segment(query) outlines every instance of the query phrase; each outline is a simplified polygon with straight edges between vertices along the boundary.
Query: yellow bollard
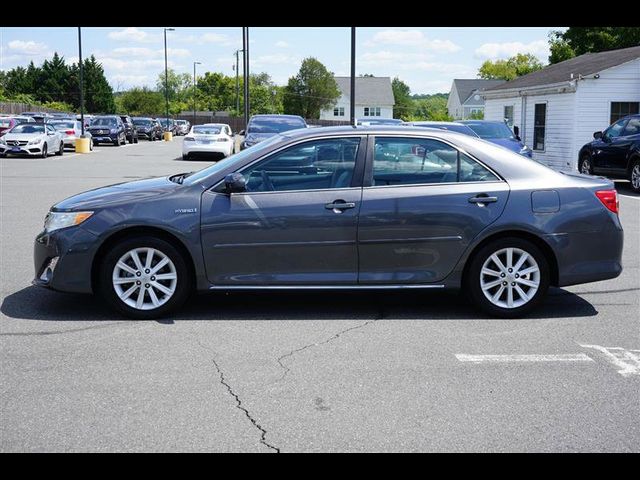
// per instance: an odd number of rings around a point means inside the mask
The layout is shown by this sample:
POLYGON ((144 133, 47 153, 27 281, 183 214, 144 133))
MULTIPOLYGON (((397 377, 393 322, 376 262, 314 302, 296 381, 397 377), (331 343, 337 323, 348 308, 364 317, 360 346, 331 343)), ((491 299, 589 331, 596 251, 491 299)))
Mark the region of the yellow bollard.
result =
POLYGON ((90 151, 90 138, 77 138, 75 142, 75 152, 78 153, 89 153, 90 151))
POLYGON ((172 132, 164 132, 163 138, 165 139, 163 140, 169 142, 172 141, 172 136, 173 138, 172 132))

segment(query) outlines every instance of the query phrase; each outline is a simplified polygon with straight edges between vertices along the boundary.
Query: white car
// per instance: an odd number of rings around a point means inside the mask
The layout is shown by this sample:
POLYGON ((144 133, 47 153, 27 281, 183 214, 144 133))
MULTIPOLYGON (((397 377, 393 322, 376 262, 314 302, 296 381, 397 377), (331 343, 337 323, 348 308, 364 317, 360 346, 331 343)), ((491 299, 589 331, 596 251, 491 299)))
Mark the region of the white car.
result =
POLYGON ((4 136, 0 137, 0 156, 5 157, 9 154, 14 155, 19 155, 40 156, 45 158, 51 153, 58 155, 63 155, 64 151, 64 144, 62 134, 49 124, 37 123, 25 123, 17 125, 7 132, 4 136))
POLYGON ((189 132, 185 137, 183 143, 182 156, 183 160, 187 160, 191 157, 197 155, 203 155, 207 154, 212 155, 217 154, 226 157, 233 153, 234 143, 233 135, 230 127, 226 124, 205 124, 193 126, 189 132))
MULTIPOLYGON (((52 126, 62 134, 64 146, 67 148, 75 148, 76 139, 81 137, 82 131, 81 121, 72 119, 68 119, 66 120, 53 120, 47 123, 52 126)), ((90 150, 93 150, 93 143, 91 139, 91 133, 85 130, 85 135, 89 140, 90 150)))

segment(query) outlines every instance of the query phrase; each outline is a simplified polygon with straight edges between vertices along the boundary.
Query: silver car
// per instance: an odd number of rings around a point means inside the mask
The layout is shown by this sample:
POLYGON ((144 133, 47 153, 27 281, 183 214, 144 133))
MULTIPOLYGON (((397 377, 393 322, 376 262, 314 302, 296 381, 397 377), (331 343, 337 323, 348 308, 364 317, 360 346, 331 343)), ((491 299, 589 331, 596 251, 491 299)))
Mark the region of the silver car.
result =
POLYGON ((49 124, 37 123, 26 123, 17 125, 7 132, 4 136, 0 137, 0 156, 5 157, 8 155, 18 155, 39 156, 46 158, 49 154, 54 153, 59 156, 64 154, 64 144, 62 134, 49 124))
MULTIPOLYGON (((67 148, 75 148, 76 139, 80 138, 82 131, 81 121, 70 119, 65 120, 53 120, 48 123, 61 133, 63 137, 64 146, 67 148)), ((90 150, 93 150, 93 143, 91 140, 91 133, 85 129, 85 135, 89 140, 90 150)))

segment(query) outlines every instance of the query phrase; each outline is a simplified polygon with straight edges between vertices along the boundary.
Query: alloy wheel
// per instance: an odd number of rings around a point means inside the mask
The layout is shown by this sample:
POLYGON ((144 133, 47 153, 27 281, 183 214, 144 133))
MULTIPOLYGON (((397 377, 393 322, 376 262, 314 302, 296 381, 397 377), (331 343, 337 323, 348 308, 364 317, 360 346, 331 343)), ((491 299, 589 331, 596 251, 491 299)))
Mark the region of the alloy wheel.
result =
POLYGON ((142 247, 130 250, 120 257, 113 270, 112 277, 112 285, 119 299, 130 307, 139 310, 149 310, 157 308, 169 301, 176 291, 177 283, 177 273, 175 265, 167 255, 156 248, 142 247))
POLYGON ((524 250, 510 247, 498 250, 488 257, 482 266, 480 274, 480 283, 481 289, 486 298, 494 305, 503 308, 510 309, 520 307, 527 303, 534 297, 540 286, 541 276, 538 264, 533 256, 524 250))
POLYGON ((581 173, 586 174, 591 174, 591 168, 590 159, 588 158, 584 158, 581 165, 581 173))
POLYGON ((640 190, 640 163, 636 163, 633 167, 632 169, 631 176, 631 183, 634 190, 640 190))

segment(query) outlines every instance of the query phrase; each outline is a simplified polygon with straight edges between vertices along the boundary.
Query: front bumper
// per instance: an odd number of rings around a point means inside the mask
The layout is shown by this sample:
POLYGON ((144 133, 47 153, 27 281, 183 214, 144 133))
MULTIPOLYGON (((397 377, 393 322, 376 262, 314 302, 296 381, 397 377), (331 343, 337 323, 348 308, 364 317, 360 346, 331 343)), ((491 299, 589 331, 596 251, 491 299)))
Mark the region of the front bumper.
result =
POLYGON ((42 148, 43 144, 26 145, 18 146, 9 146, 0 144, 0 154, 13 155, 25 155, 34 156, 42 154, 42 148))
POLYGON ((98 134, 91 132, 92 137, 92 141, 95 143, 106 142, 114 142, 118 141, 119 133, 111 134, 98 134))
POLYGON ((32 284, 64 292, 87 293, 92 293, 91 269, 96 246, 96 236, 78 226, 62 229, 51 233, 41 232, 36 238, 34 244, 34 257, 35 277, 32 284), (44 273, 51 264, 51 260, 57 258, 57 263, 50 274, 44 273))

